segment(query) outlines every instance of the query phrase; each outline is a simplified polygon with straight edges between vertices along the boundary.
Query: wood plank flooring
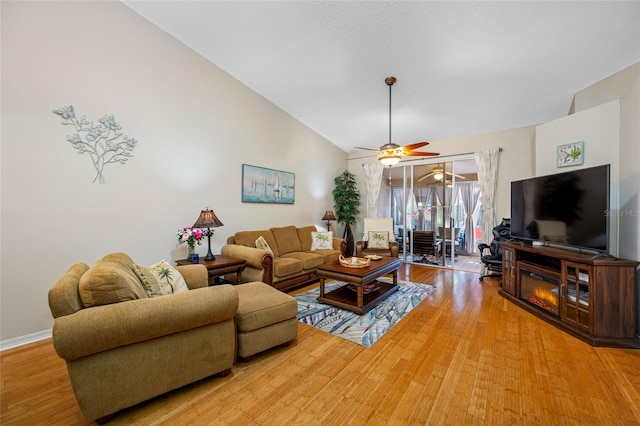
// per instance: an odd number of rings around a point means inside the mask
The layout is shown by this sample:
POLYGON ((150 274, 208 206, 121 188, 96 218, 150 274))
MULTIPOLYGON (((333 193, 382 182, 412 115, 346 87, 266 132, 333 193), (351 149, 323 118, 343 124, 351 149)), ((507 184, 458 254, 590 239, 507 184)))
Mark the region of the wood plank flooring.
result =
MULTIPOLYGON (((278 348, 259 355, 252 362, 236 364, 228 377, 206 379, 120 412, 110 424, 115 425, 292 425, 394 425, 411 424, 591 425, 640 425, 640 350, 594 348, 560 331, 511 304, 498 295, 497 279, 478 280, 478 274, 419 266, 403 265, 399 278, 436 285, 435 291, 370 349, 300 324, 298 339, 289 348, 278 348)), ((63 362, 55 355, 50 339, 1 353, 1 425, 90 425, 78 410, 63 362)))

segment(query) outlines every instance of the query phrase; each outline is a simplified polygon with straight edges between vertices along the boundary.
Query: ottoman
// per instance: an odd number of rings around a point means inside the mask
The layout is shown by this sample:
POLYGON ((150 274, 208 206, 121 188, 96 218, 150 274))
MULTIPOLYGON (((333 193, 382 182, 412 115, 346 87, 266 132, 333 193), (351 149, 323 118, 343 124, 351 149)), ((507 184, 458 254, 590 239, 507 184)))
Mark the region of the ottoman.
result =
POLYGON ((262 282, 253 282, 234 286, 238 293, 239 303, 235 318, 238 342, 237 355, 241 360, 248 361, 256 354, 273 347, 280 345, 288 344, 297 337, 298 324, 297 317, 298 310, 296 299, 262 282))

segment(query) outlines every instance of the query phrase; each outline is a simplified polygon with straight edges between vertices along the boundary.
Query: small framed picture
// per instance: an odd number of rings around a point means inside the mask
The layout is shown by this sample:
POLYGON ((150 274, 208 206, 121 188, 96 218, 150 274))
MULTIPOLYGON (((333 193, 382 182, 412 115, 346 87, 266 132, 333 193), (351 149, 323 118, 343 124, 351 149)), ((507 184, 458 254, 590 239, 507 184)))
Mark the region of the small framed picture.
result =
POLYGON ((557 146, 557 167, 565 167, 582 165, 584 162, 584 141, 575 142, 557 146))

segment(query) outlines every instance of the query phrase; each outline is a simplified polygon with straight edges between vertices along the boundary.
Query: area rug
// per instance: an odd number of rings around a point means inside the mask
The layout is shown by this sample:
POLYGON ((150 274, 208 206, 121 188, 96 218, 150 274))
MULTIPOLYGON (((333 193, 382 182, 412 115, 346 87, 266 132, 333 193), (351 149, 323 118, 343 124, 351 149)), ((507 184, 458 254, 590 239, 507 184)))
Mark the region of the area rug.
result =
MULTIPOLYGON (((360 315, 347 310, 316 302, 320 292, 319 287, 296 296, 298 304, 298 321, 318 329, 369 348, 433 291, 434 287, 430 285, 398 280, 399 289, 366 314, 360 315)), ((333 281, 325 284, 325 292, 347 284, 342 282, 333 281)), ((391 278, 383 277, 378 280, 391 283, 391 278)))

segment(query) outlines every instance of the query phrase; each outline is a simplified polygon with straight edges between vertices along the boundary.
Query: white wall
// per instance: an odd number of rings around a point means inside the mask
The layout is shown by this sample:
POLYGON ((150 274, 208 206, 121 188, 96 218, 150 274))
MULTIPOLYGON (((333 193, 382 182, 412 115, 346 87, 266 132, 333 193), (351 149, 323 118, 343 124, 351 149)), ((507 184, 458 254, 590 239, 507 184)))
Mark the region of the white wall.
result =
MULTIPOLYGON (((108 252, 123 251, 144 266, 160 260, 185 258, 186 248, 177 245, 176 230, 193 224, 202 208, 211 207, 225 225, 216 229, 211 243, 216 254, 228 236, 239 230, 284 225, 324 225, 320 219, 325 210, 332 209, 333 178, 344 169, 346 153, 294 119, 156 27, 119 2, 2 2, 1 247, 1 293, 0 340, 4 341, 48 329, 53 325, 47 302, 47 291, 69 266, 79 261, 91 264, 108 252), (95 172, 86 154, 78 155, 65 138, 71 132, 51 110, 73 103, 77 113, 95 121, 107 114, 114 114, 126 133, 140 141, 128 163, 105 166, 106 184, 91 184, 95 172), (239 201, 242 163, 295 172, 296 188, 295 205, 250 204, 239 201)), ((197 250, 206 254, 206 243, 197 250)))
MULTIPOLYGON (((619 130, 619 101, 615 100, 536 127, 536 175, 539 176, 569 171, 573 169, 584 168, 607 164, 611 164, 610 173, 611 178, 610 195, 610 205, 611 209, 617 210, 619 205, 619 180, 620 170, 619 163, 620 153, 619 130), (584 141, 584 164, 580 166, 563 168, 557 168, 557 146, 579 141, 584 141)), ((615 214, 610 219, 610 253, 618 257, 618 218, 615 214)))
MULTIPOLYGON (((582 90, 575 95, 576 110, 581 111, 614 100, 619 100, 619 208, 621 213, 619 217, 619 228, 624 231, 619 234, 619 256, 624 258, 640 260, 640 121, 640 62, 582 90)), ((640 284, 637 291, 638 299, 638 304, 640 307, 640 284)), ((640 320, 637 326, 640 332, 640 320)))
POLYGON ((599 105, 628 96, 632 88, 637 82, 640 77, 640 63, 637 63, 618 72, 613 75, 594 84, 576 93, 574 97, 575 112, 579 112, 593 107, 599 105))

